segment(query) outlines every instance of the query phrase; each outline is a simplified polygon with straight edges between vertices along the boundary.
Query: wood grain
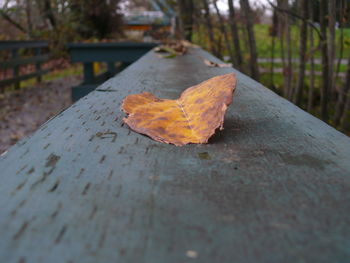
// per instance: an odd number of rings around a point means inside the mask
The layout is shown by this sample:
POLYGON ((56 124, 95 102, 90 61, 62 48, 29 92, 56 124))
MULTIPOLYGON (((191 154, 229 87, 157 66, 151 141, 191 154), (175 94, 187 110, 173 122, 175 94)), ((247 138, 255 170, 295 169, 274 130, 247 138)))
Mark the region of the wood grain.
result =
POLYGON ((124 115, 119 108, 122 100, 126 95, 148 91, 162 98, 175 99, 186 88, 214 76, 235 71, 228 68, 214 68, 205 66, 203 58, 223 63, 200 49, 190 49, 188 54, 172 59, 160 59, 151 51, 135 63, 41 127, 33 136, 22 141, 9 150, 0 160, 0 262, 28 263, 53 262, 75 263, 80 262, 206 262, 346 262, 350 257, 350 141, 347 137, 283 99, 246 76, 236 71, 238 83, 234 100, 226 115, 223 131, 218 132, 206 145, 189 145, 181 147, 159 143, 132 131, 121 121, 124 115))

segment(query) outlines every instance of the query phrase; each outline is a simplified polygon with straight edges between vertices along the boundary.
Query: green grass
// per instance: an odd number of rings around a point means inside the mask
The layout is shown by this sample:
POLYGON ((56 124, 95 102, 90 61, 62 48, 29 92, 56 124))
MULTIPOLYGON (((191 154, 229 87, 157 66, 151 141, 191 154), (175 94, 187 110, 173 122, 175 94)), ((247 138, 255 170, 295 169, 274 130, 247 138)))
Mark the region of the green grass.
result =
MULTIPOLYGON (((258 58, 271 58, 272 37, 269 34, 269 25, 255 24, 254 28, 258 58)), ((273 84, 271 84, 271 74, 268 72, 264 73, 261 73, 260 82, 264 85, 272 89, 278 94, 282 94, 284 82, 282 73, 274 72, 273 79, 273 84)), ((205 26, 201 26, 196 28, 193 35, 193 42, 210 51, 207 34, 205 26)), ((299 59, 299 27, 296 25, 292 25, 291 27, 292 59, 299 59)), ((240 45, 244 63, 247 65, 247 61, 249 61, 249 52, 245 32, 247 31, 238 23, 240 45)), ((342 44, 344 45, 342 58, 348 58, 350 55, 350 29, 343 29, 343 35, 344 39, 342 44)), ((217 40, 221 37, 221 54, 226 57, 228 54, 222 34, 218 28, 215 28, 215 39, 217 40)), ((274 58, 282 58, 280 37, 275 37, 274 58)), ((294 72, 292 81, 295 87, 298 75, 298 63, 293 63, 294 72)), ((319 88, 321 81, 321 77, 316 75, 315 78, 315 93, 319 95, 319 88)), ((336 57, 339 58, 339 37, 341 32, 338 28, 336 31, 336 44, 337 48, 336 53, 336 57)), ((268 62, 266 63, 259 63, 259 67, 264 68, 269 72, 272 63, 268 62)), ((307 75, 305 78, 305 93, 307 93, 308 88, 310 85, 310 80, 307 75)), ((317 47, 319 42, 319 38, 316 32, 314 32, 314 47, 317 47)), ((273 63, 274 69, 282 68, 282 63, 273 63)), ((315 64, 315 71, 321 71, 323 65, 315 64)), ((340 72, 345 72, 347 68, 347 65, 340 65, 340 72)), ((314 58, 321 58, 321 54, 319 50, 314 53, 314 58)), ((343 79, 339 78, 337 83, 340 87, 342 84, 343 79)), ((306 65, 306 70, 310 70, 311 66, 308 62, 306 65)), ((227 32, 231 32, 229 26, 227 26, 227 32)), ((315 113, 319 109, 315 106, 315 113)), ((231 43, 231 48, 233 48, 233 43, 231 43)))
MULTIPOLYGON (((267 69, 270 69, 271 67, 271 63, 269 62, 260 62, 259 65, 259 67, 267 69)), ((347 68, 347 65, 341 64, 340 63, 339 72, 346 72, 347 68)), ((322 65, 320 64, 316 64, 314 65, 315 71, 321 71, 322 69, 322 65)), ((274 68, 283 68, 283 64, 274 62, 273 65, 274 68)), ((298 63, 292 63, 293 67, 294 67, 294 71, 297 71, 298 69, 298 63)), ((311 68, 311 64, 309 63, 308 62, 305 66, 306 70, 310 70, 311 68)), ((336 70, 337 66, 336 64, 334 67, 334 70, 336 70)))
MULTIPOLYGON (((258 57, 267 58, 271 57, 272 38, 269 34, 269 26, 261 24, 254 25, 254 30, 256 38, 258 57)), ((299 54, 299 30, 297 26, 291 26, 292 57, 297 58, 299 54)), ((350 29, 344 29, 343 32, 344 40, 343 42, 344 46, 343 53, 343 57, 349 57, 350 53, 350 29)), ((275 37, 275 57, 281 57, 281 46, 280 42, 281 42, 279 37, 275 37)), ((319 42, 319 38, 315 30, 313 34, 314 38, 314 46, 316 47, 319 42)), ((338 28, 336 31, 336 46, 339 47, 339 38, 341 33, 338 28)), ((315 53, 315 57, 320 58, 321 56, 319 51, 315 53)), ((340 56, 339 49, 337 47, 336 57, 340 56)), ((308 45, 311 43, 308 41, 308 45)), ((245 50, 246 52, 249 50, 245 50)))
MULTIPOLYGON (((255 24, 254 28, 258 57, 261 58, 267 58, 271 57, 272 38, 269 34, 269 25, 261 24, 255 24)), ((206 30, 204 26, 201 26, 194 31, 193 38, 193 42, 209 50, 206 30)), ((299 54, 299 31, 298 26, 292 24, 291 28, 292 58, 298 58, 299 54)), ((346 58, 350 56, 350 29, 348 28, 343 30, 344 41, 343 42, 344 46, 343 51, 343 58, 346 58)), ((246 36, 242 35, 245 29, 239 25, 240 43, 244 59, 248 59, 248 46, 245 42, 246 36)), ((275 37, 275 44, 274 57, 281 57, 281 42, 279 37, 275 37)), ((339 43, 340 29, 336 29, 336 43, 337 47, 336 53, 336 57, 340 56, 339 51, 339 43)), ((314 45, 315 47, 319 44, 319 39, 317 34, 314 30, 313 37, 314 35, 314 45)), ((221 35, 222 40, 221 43, 224 55, 228 55, 223 38, 221 35)), ((215 38, 219 40, 221 33, 217 27, 215 30, 215 38)), ((322 56, 318 50, 314 55, 316 58, 320 58, 322 56)), ((227 32, 230 32, 230 29, 227 25, 227 32)))
MULTIPOLYGON (((61 78, 65 78, 65 77, 82 75, 83 73, 82 66, 80 65, 74 65, 67 68, 60 70, 55 70, 48 73, 42 76, 42 80, 43 82, 47 82, 61 78)), ((20 85, 21 89, 29 87, 34 86, 37 84, 36 78, 32 78, 24 81, 21 81, 20 85)), ((14 84, 10 86, 6 87, 5 92, 10 92, 15 91, 14 84)))

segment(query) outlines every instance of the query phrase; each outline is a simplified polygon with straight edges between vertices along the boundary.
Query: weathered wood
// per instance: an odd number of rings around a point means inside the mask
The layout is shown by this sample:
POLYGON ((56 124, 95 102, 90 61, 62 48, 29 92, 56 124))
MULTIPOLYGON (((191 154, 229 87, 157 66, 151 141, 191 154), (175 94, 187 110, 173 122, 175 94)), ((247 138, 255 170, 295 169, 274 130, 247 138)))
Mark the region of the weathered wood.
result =
POLYGON ((25 48, 44 48, 48 47, 48 42, 46 41, 0 41, 0 50, 14 49, 25 48))
POLYGON ((102 83, 112 76, 114 76, 117 72, 122 70, 125 66, 136 61, 137 60, 158 44, 154 43, 123 42, 109 42, 107 43, 72 43, 67 45, 70 53, 71 61, 74 62, 80 62, 84 63, 84 80, 82 84, 78 86, 72 87, 72 99, 74 102, 86 95, 96 88, 102 83), (94 76, 92 64, 94 62, 107 62, 107 69, 106 74, 101 74, 98 76, 94 76), (117 62, 121 63, 120 68, 116 69, 114 64, 117 62), (106 76, 106 78, 102 77, 106 76))
POLYGON ((0 82, 0 87, 3 87, 11 84, 16 83, 16 85, 19 85, 20 81, 26 80, 29 79, 36 77, 41 76, 49 72, 49 71, 47 68, 46 70, 42 70, 32 73, 24 75, 21 75, 13 78, 2 80, 0 82))
MULTIPOLYGON (((15 65, 12 70, 13 72, 13 78, 9 80, 2 81, 1 80, 0 85, 3 85, 7 82, 5 81, 9 81, 9 83, 14 83, 15 85, 15 89, 19 89, 20 87, 20 80, 18 80, 19 74, 19 65, 15 65)), ((18 56, 18 49, 13 49, 11 50, 12 60, 16 60, 18 56)))
POLYGON ((12 78, 5 79, 0 81, 0 88, 4 87, 11 84, 15 84, 15 88, 18 89, 20 88, 20 82, 24 80, 36 77, 37 81, 41 81, 41 76, 50 70, 41 70, 41 63, 46 61, 50 58, 50 54, 41 54, 41 48, 48 48, 48 42, 44 41, 0 41, 0 50, 6 50, 12 54, 12 58, 6 61, 0 61, 0 69, 13 68, 13 74, 12 78), (30 73, 31 74, 20 75, 20 66, 28 64, 35 64, 36 72, 30 73), (24 58, 19 56, 19 54, 22 49, 34 49, 34 56, 24 58))
POLYGON ((72 43, 67 46, 69 50, 72 62, 115 62, 119 61, 126 62, 133 62, 138 59, 148 51, 158 44, 152 43, 144 43, 124 42, 120 42, 116 43, 110 42, 112 43, 72 43))
POLYGON ((160 97, 175 99, 186 88, 214 76, 230 72, 234 69, 207 67, 203 62, 203 57, 222 63, 201 49, 191 49, 188 54, 172 59, 161 59, 151 52, 44 125, 32 136, 15 145, 0 159, 0 234, 0 262, 14 263, 97 262, 209 262, 346 262, 350 257, 350 139, 272 92, 253 80, 237 72, 238 84, 234 100, 227 113, 223 131, 217 133, 208 145, 190 145, 179 147, 155 142, 147 137, 130 131, 122 121, 124 115, 119 109, 122 99, 129 94, 149 91, 160 97))
POLYGON ((13 59, 6 61, 1 61, 0 68, 10 68, 16 66, 30 64, 44 62, 48 60, 50 56, 50 54, 44 54, 46 55, 42 55, 25 58, 21 58, 13 59))

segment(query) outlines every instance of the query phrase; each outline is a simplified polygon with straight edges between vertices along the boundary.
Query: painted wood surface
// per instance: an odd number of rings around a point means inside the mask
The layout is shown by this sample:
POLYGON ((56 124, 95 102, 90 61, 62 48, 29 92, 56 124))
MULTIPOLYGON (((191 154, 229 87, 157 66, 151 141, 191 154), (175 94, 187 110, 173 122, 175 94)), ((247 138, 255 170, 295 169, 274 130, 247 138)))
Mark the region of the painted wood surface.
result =
POLYGON ((121 42, 109 42, 105 43, 72 43, 67 45, 70 54, 71 62, 84 62, 84 81, 78 86, 72 87, 72 101, 74 102, 85 96, 109 78, 113 76, 118 72, 137 60, 148 52, 153 48, 159 44, 155 43, 122 42, 121 42), (93 62, 107 62, 107 71, 97 76, 95 76, 93 69, 93 62), (122 63, 118 66, 118 70, 115 66, 116 62, 122 63))
POLYGON ((0 262, 13 263, 142 262, 209 262, 349 262, 350 252, 350 139, 324 123, 301 110, 249 78, 237 72, 238 84, 234 100, 226 115, 223 131, 217 133, 207 145, 189 145, 180 147, 159 143, 131 131, 122 122, 123 114, 119 109, 122 99, 129 94, 147 91, 163 98, 175 99, 186 88, 214 76, 234 71, 227 68, 209 68, 203 62, 203 57, 221 62, 200 49, 191 49, 187 55, 171 59, 161 59, 151 52, 41 127, 34 135, 17 144, 0 158, 0 262))
POLYGON ((49 72, 49 69, 43 70, 41 68, 41 64, 49 60, 50 55, 46 50, 45 54, 41 54, 42 49, 48 49, 48 42, 44 41, 0 41, 0 51, 4 52, 6 51, 12 55, 12 58, 5 61, 0 61, 0 69, 5 69, 12 68, 13 73, 12 77, 0 81, 0 90, 7 86, 11 84, 15 84, 15 88, 18 89, 20 88, 20 82, 29 79, 36 77, 38 82, 42 81, 41 80, 41 76, 49 72), (34 64, 36 71, 28 74, 20 75, 20 66, 28 64, 34 64), (34 55, 30 57, 24 57, 20 55, 23 53, 24 49, 32 49, 34 55))

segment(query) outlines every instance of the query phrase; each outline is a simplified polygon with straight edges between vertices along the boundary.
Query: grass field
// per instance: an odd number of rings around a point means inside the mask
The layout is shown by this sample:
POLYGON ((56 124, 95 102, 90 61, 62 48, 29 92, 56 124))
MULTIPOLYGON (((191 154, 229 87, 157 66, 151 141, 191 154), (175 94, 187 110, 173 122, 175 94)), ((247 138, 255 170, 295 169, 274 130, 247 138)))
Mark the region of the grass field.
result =
MULTIPOLYGON (((263 24, 255 24, 254 28, 258 57, 261 58, 270 58, 271 56, 272 38, 269 34, 269 25, 263 24)), ((204 27, 200 27, 195 30, 193 37, 193 42, 200 45, 205 48, 208 48, 208 42, 206 38, 207 34, 204 27)), ((297 26, 291 26, 292 57, 297 58, 299 54, 299 34, 297 26)), ((347 29, 343 29, 344 45, 343 53, 343 57, 346 58, 350 56, 350 28, 345 28, 347 29)), ((246 45, 245 35, 243 34, 244 30, 239 26, 240 42, 243 56, 247 57, 248 51, 248 45, 246 45)), ((274 57, 281 57, 281 43, 279 37, 275 37, 275 42, 274 57)), ((341 30, 337 28, 336 33, 336 45, 339 46, 339 39, 341 34, 341 30)), ((319 38, 316 32, 314 30, 314 46, 317 46, 319 42, 319 38)), ((215 33, 216 40, 218 39, 220 34, 220 30, 216 28, 215 33)), ((320 52, 315 52, 315 57, 320 59, 320 52)), ((224 56, 228 54, 227 50, 223 50, 224 52, 224 56)), ((338 47, 336 57, 340 55, 338 47)), ((229 27, 227 27, 227 31, 229 32, 229 27)), ((222 43, 222 47, 224 48, 224 43, 222 43)))
MULTIPOLYGON (((263 24, 256 24, 254 27, 258 57, 261 58, 271 58, 272 46, 272 38, 269 34, 269 25, 263 24)), ((208 50, 209 50, 206 29, 202 26, 196 29, 193 36, 193 42, 208 50)), ((295 26, 291 26, 292 58, 297 59, 299 58, 299 32, 298 27, 294 25, 295 26)), ((248 47, 246 37, 243 28, 239 26, 240 42, 241 50, 244 61, 248 61, 249 57, 249 52, 247 48, 248 47)), ((348 28, 343 30, 343 53, 342 58, 348 58, 350 55, 350 29, 348 28)), ((273 77, 274 85, 277 89, 276 92, 283 84, 283 76, 281 72, 275 72, 273 77)), ((281 42, 279 37, 275 37, 274 58, 282 58, 281 49, 281 42)), ((270 73, 261 73, 261 82, 266 86, 271 86, 271 80, 270 73)), ((259 68, 270 70, 271 64, 270 62, 259 62, 259 68)), ((336 29, 336 41, 337 47, 339 47, 339 40, 341 33, 341 29, 336 29)), ((223 56, 227 56, 228 53, 223 42, 223 37, 221 44, 223 56)), ((314 46, 317 46, 319 42, 319 38, 316 32, 314 32, 314 46)), ((273 65, 276 70, 282 68, 282 63, 274 63, 273 65)), ((340 65, 340 72, 345 72, 348 65, 340 65)), ((220 38, 220 31, 217 27, 215 34, 216 39, 220 38)), ((320 51, 316 51, 314 54, 315 59, 321 57, 320 51)), ((321 65, 316 63, 315 68, 316 71, 321 71, 321 65)), ((340 49, 337 48, 336 53, 336 57, 340 57, 340 49)), ((316 75, 316 86, 321 78, 316 75)), ((306 70, 310 70, 310 65, 309 62, 306 66, 306 70)), ((297 70, 297 63, 293 63, 293 64, 297 70)), ((306 82, 310 81, 306 75, 306 82)), ((227 27, 227 31, 229 32, 229 27, 227 27)), ((297 77, 295 73, 294 80, 297 77)))

